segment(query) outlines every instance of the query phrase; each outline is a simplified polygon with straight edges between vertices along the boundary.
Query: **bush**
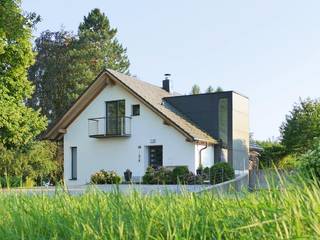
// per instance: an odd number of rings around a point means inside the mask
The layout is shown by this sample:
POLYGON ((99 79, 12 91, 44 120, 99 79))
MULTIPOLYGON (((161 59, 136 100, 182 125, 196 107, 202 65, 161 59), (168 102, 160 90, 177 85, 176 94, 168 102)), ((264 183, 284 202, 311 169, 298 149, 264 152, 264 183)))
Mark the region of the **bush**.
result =
POLYGON ((8 177, 3 176, 5 177, 0 177, 0 187, 4 188, 13 187, 22 187, 22 179, 21 177, 13 176, 6 176, 8 177))
POLYGON ((179 167, 175 167, 172 172, 172 181, 174 184, 179 183, 187 183, 190 177, 190 173, 188 167, 186 166, 177 166, 179 167))
POLYGON ((296 168, 298 163, 298 160, 296 156, 294 155, 288 155, 286 156, 281 159, 280 160, 277 167, 279 168, 277 169, 282 169, 291 170, 296 168))
POLYGON ((215 164, 210 168, 210 180, 211 184, 216 184, 230 180, 234 178, 235 176, 233 167, 228 163, 224 162, 220 162, 215 164))
POLYGON ((190 172, 186 166, 179 166, 175 168, 172 171, 166 168, 162 167, 158 169, 154 169, 153 167, 148 167, 144 176, 143 177, 143 183, 146 184, 202 184, 204 180, 204 179, 203 175, 198 176, 193 174, 194 173, 190 172))
POLYGON ((310 150, 305 154, 300 157, 299 162, 298 168, 302 173, 304 175, 311 178, 313 176, 320 180, 320 141, 316 143, 311 150, 310 150))
POLYGON ((49 141, 33 141, 29 145, 22 148, 14 149, 8 149, 0 144, 0 177, 5 179, 5 176, 9 176, 13 178, 19 177, 19 179, 22 179, 22 183, 25 183, 28 178, 29 184, 31 180, 32 181, 36 182, 39 186, 42 182, 42 180, 49 180, 56 179, 57 182, 61 175, 62 170, 58 175, 59 166, 61 166, 56 159, 57 159, 57 144, 49 141))
POLYGON ((158 168, 160 169, 155 169, 152 167, 148 167, 144 176, 143 177, 143 183, 148 184, 172 184, 172 171, 169 170, 163 167, 158 168))
POLYGON ((284 146, 277 142, 267 141, 261 141, 257 142, 263 149, 259 158, 260 160, 259 164, 259 168, 270 168, 274 166, 278 167, 279 161, 287 155, 286 150, 284 146))
POLYGON ((121 181, 121 177, 116 174, 117 173, 113 171, 99 170, 101 171, 94 173, 96 174, 91 175, 91 183, 94 184, 119 184, 121 181))

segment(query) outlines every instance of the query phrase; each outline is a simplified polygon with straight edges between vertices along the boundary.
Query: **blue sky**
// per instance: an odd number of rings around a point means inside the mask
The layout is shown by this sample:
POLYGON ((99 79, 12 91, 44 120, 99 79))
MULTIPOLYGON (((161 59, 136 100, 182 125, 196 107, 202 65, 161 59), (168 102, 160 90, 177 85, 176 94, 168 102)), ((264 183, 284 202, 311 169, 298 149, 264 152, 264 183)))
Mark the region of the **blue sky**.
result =
POLYGON ((99 7, 109 18, 112 26, 118 28, 118 39, 128 50, 128 55, 131 62, 130 72, 143 80, 159 85, 163 78, 163 73, 171 73, 175 92, 188 93, 195 82, 204 90, 209 86, 222 86, 224 90, 234 90, 242 93, 250 98, 250 129, 257 139, 275 138, 279 136, 279 127, 294 103, 305 97, 316 98, 320 96, 320 1, 276 0, 261 1, 245 0, 227 0, 223 1, 205 0, 199 1, 183 0, 175 1, 169 0, 153 1, 143 0, 129 1, 119 0, 115 1, 103 0, 57 0, 53 1, 33 0, 22 0, 23 10, 33 11, 41 15, 42 21, 37 27, 36 35, 47 29, 54 31, 58 30, 63 26, 65 30, 76 31, 79 24, 92 8, 99 7))

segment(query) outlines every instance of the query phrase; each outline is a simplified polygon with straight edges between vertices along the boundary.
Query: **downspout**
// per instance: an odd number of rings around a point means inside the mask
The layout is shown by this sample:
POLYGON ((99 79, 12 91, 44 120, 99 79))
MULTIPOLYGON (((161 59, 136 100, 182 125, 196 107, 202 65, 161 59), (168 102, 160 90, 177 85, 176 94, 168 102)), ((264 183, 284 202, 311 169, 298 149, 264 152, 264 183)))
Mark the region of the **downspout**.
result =
POLYGON ((208 146, 208 144, 207 141, 205 147, 201 148, 199 152, 199 167, 202 166, 202 151, 206 149, 208 146))

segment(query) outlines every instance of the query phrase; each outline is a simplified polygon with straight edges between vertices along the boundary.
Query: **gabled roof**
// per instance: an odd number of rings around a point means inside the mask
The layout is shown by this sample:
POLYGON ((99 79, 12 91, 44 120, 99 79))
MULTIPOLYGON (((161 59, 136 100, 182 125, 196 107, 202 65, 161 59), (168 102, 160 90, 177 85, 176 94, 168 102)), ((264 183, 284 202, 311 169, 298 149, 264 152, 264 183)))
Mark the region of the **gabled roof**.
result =
POLYGON ((66 129, 75 119, 108 84, 119 84, 147 105, 148 107, 162 118, 166 124, 170 125, 186 136, 187 140, 195 142, 206 142, 210 144, 214 144, 218 142, 209 135, 187 120, 185 119, 179 114, 171 110, 163 105, 163 98, 172 96, 170 93, 157 86, 151 84, 137 79, 133 77, 108 69, 100 73, 96 79, 76 101, 64 115, 61 119, 56 122, 47 132, 43 138, 55 140, 60 139, 66 131, 66 129))

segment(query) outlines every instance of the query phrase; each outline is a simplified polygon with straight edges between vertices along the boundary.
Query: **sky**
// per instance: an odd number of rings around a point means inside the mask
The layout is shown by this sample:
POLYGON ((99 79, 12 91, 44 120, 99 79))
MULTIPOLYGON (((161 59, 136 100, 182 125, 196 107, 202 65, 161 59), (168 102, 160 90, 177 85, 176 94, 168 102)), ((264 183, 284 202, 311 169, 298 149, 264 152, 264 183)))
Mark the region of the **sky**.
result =
POLYGON ((118 29, 117 39, 126 47, 131 64, 129 72, 142 80, 161 86, 164 73, 171 73, 174 91, 184 94, 189 93, 193 84, 198 84, 203 92, 210 84, 214 87, 220 86, 225 90, 235 90, 250 98, 250 131, 254 133, 254 138, 261 140, 279 138, 279 127, 294 104, 300 99, 320 97, 320 1, 316 0, 255 0, 226 0, 222 1, 212 0, 163 0, 159 1, 141 0, 130 1, 118 0, 57 0, 53 1, 33 0, 22 0, 22 8, 27 11, 34 11, 42 17, 42 22, 37 25, 37 29, 34 33, 35 37, 45 30, 56 31, 62 28, 76 33, 79 24, 92 8, 100 8, 108 17, 112 26, 118 29))

